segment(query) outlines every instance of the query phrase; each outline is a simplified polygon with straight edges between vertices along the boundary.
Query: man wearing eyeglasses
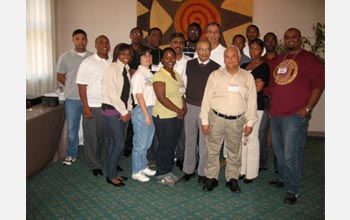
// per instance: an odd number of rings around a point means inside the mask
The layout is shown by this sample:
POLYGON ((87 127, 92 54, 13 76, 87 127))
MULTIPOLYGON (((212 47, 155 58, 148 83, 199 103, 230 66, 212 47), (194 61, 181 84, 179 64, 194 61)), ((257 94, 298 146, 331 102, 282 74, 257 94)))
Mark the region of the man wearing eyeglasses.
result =
POLYGON ((211 43, 207 40, 201 40, 197 42, 196 52, 199 58, 187 61, 186 73, 187 77, 186 102, 187 108, 187 113, 184 119, 185 137, 186 135, 185 144, 185 149, 183 171, 186 174, 181 178, 185 181, 188 181, 195 176, 195 171, 197 159, 197 152, 199 152, 199 158, 197 174, 198 174, 198 183, 202 184, 205 180, 205 169, 207 157, 207 148, 204 135, 201 128, 201 121, 198 114, 200 113, 202 100, 206 84, 210 74, 219 68, 219 64, 210 59, 211 49, 211 43), (199 149, 197 150, 197 145, 198 133, 199 135, 199 149))
POLYGON ((140 58, 138 54, 138 51, 142 50, 144 47, 141 42, 143 38, 143 33, 140 27, 134 27, 130 32, 129 37, 131 40, 131 42, 130 47, 131 47, 133 52, 133 56, 129 63, 130 70, 129 68, 129 71, 131 77, 133 74, 137 69, 140 63, 140 58))
POLYGON ((198 23, 194 22, 190 24, 187 29, 187 40, 185 43, 185 45, 183 51, 185 55, 190 57, 193 58, 196 51, 196 45, 200 38, 202 32, 201 27, 198 23))

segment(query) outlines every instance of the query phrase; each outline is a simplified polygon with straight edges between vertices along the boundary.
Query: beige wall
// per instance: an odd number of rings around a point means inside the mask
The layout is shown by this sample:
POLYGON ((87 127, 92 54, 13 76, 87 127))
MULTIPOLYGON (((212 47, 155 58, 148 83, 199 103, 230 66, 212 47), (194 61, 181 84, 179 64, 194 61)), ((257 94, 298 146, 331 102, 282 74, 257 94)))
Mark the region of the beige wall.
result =
MULTIPOLYGON (((81 28, 85 30, 88 34, 89 42, 88 49, 94 52, 94 40, 98 35, 103 34, 107 35, 110 39, 112 49, 118 43, 123 42, 130 43, 129 34, 130 29, 136 26, 136 0, 56 0, 56 27, 57 55, 67 50, 72 48, 71 38, 71 34, 74 29, 81 28)), ((260 27, 261 36, 270 31, 274 32, 281 39, 286 29, 290 27, 295 27, 299 28, 304 36, 313 37, 312 25, 318 21, 324 23, 325 17, 325 4, 324 0, 295 0, 291 1, 287 0, 254 0, 254 4, 253 23, 260 27)), ((309 127, 309 131, 318 132, 325 132, 325 100, 323 94, 320 101, 314 110, 312 119, 309 127)))

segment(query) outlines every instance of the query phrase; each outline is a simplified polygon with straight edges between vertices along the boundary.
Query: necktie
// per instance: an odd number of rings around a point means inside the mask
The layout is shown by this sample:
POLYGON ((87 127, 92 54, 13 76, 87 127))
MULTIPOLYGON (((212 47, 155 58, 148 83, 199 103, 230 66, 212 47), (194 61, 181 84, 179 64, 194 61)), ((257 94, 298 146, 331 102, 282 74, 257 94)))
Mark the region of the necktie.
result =
POLYGON ((202 69, 204 68, 205 64, 203 63, 201 63, 199 64, 202 69))
POLYGON ((130 89, 130 85, 129 80, 127 75, 127 71, 124 65, 123 74, 122 72, 123 78, 123 87, 121 97, 121 99, 124 103, 127 109, 127 103, 129 96, 130 89))

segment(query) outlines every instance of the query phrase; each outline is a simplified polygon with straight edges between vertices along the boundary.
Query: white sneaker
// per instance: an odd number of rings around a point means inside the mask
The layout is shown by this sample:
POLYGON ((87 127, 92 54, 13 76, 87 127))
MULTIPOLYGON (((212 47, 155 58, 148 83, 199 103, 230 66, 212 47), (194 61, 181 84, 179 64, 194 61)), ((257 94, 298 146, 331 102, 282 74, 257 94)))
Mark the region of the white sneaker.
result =
POLYGON ((157 172, 148 168, 150 167, 146 167, 146 168, 140 171, 141 172, 145 175, 150 176, 154 176, 156 173, 157 172))
POLYGON ((66 157, 62 163, 64 164, 62 165, 68 165, 68 166, 72 165, 72 162, 73 164, 76 160, 76 158, 69 156, 67 157, 66 157))
POLYGON ((137 180, 141 182, 146 182, 150 180, 150 178, 146 176, 142 173, 142 171, 137 172, 139 173, 132 174, 132 178, 135 180, 137 180))

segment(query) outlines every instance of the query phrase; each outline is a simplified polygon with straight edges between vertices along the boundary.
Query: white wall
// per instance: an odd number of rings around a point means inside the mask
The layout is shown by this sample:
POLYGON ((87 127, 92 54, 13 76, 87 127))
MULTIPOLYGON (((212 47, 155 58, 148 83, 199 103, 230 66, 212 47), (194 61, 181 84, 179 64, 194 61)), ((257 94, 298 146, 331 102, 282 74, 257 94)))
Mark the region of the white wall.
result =
MULTIPOLYGON (((129 34, 130 29, 136 26, 137 22, 136 11, 136 0, 56 0, 56 17, 57 55, 67 50, 72 48, 71 37, 73 29, 82 28, 87 32, 89 41, 88 49, 94 52, 94 40, 98 35, 103 34, 107 35, 110 39, 112 50, 116 44, 121 42, 130 43, 129 34)), ((271 31, 275 33, 281 40, 284 33, 289 27, 295 27, 301 30, 302 34, 313 39, 313 34, 312 25, 318 22, 325 23, 325 4, 324 0, 295 0, 291 1, 287 0, 254 0, 253 21, 260 29, 261 37, 266 33, 271 31)), ((313 117, 310 122, 309 131, 316 132, 325 132, 325 99, 323 94, 318 104, 313 112, 313 117)))
POLYGON ((111 55, 115 45, 121 42, 130 43, 129 34, 130 29, 136 26, 136 0, 56 0, 56 10, 57 52, 57 56, 63 52, 72 48, 71 36, 73 31, 78 28, 84 29, 87 32, 89 41, 88 46, 88 50, 95 52, 94 41, 96 37, 102 34, 106 35, 110 39, 111 49, 111 55))

